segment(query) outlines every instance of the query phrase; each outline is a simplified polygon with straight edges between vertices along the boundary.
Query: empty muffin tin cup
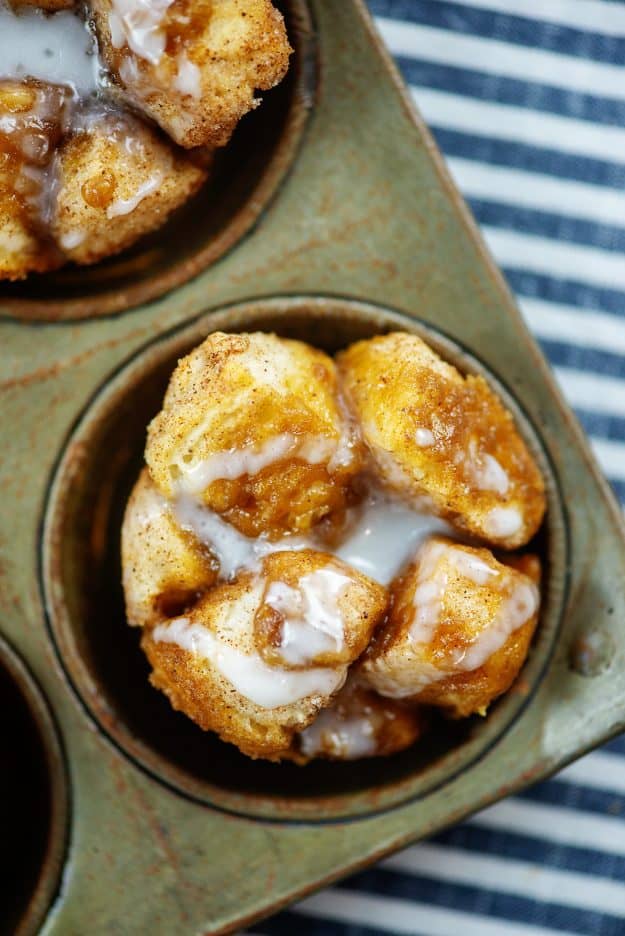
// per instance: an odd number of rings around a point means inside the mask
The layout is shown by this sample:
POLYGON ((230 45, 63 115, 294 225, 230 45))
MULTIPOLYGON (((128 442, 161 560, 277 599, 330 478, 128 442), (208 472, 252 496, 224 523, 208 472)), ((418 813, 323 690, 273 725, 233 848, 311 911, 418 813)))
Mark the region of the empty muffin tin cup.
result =
POLYGON ((68 809, 66 778, 62 751, 52 718, 41 692, 24 664, 7 642, 0 636, 0 707, 2 726, 2 764, 0 772, 0 826, 2 830, 2 932, 23 936, 37 933, 57 890, 65 852, 68 809))
POLYGON ((306 0, 275 0, 275 4, 284 15, 291 45, 294 50, 286 77, 276 88, 264 93, 262 105, 243 118, 227 147, 218 152, 208 181, 196 196, 175 212, 165 225, 120 254, 90 266, 69 265, 54 273, 33 274, 21 282, 1 284, 0 312, 21 319, 48 320, 78 319, 124 311, 155 299, 192 278, 229 250, 252 229, 281 185, 295 158, 314 99, 317 75, 314 31, 306 0))
POLYGON ((507 389, 473 356, 449 338, 410 317, 371 304, 325 297, 262 299, 214 311, 147 344, 100 387, 80 417, 60 455, 49 490, 42 542, 43 587, 52 636, 68 680, 95 722, 124 754, 154 777, 192 799, 234 813, 274 820, 327 821, 376 813, 425 794, 451 780, 488 752, 530 702, 552 652, 564 604, 568 533, 558 483, 536 429, 507 389), (160 408, 166 385, 178 359, 214 331, 273 331, 283 336, 300 338, 332 353, 355 340, 398 329, 418 334, 462 371, 483 374, 508 405, 545 478, 548 498, 547 518, 532 547, 540 554, 545 570, 542 615, 531 652, 516 684, 491 709, 487 717, 454 722, 441 719, 421 743, 395 756, 352 763, 315 762, 305 767, 248 760, 233 747, 200 730, 148 684, 148 664, 139 647, 139 633, 125 624, 118 542, 125 503, 140 468, 147 424, 160 408))

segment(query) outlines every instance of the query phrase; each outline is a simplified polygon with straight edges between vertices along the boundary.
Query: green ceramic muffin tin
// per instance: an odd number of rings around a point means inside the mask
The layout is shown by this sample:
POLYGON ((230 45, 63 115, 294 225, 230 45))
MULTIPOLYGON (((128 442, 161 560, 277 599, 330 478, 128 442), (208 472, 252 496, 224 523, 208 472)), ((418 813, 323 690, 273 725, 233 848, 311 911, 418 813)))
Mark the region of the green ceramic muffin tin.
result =
POLYGON ((22 727, 11 734, 11 802, 22 821, 5 823, 4 854, 20 856, 0 912, 10 931, 53 934, 219 933, 232 931, 555 770, 625 726, 625 536, 621 516, 579 430, 382 47, 359 0, 293 0, 284 4, 296 53, 289 81, 242 125, 206 193, 133 251, 90 270, 69 270, 1 289, 3 455, 0 468, 5 509, 1 543, 0 696, 22 727), (359 337, 399 327, 418 332, 465 371, 483 372, 504 396, 546 476, 549 502, 548 519, 536 543, 546 567, 545 601, 538 635, 520 679, 484 720, 438 724, 423 744, 387 760, 296 768, 249 761, 176 714, 148 684, 136 634, 124 624, 119 578, 119 526, 125 498, 140 463, 147 421, 156 412, 174 362, 212 329, 262 329, 302 337, 332 351, 359 337))

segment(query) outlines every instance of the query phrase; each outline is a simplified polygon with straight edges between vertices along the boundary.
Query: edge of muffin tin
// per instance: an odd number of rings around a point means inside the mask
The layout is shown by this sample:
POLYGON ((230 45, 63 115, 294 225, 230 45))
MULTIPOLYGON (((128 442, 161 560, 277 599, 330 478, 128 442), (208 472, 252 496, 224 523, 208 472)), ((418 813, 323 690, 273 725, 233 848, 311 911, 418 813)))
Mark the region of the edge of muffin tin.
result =
MULTIPOLYGON (((208 312, 151 340, 120 365, 96 391, 74 424, 60 452, 48 487, 40 544, 40 582, 49 633, 67 682, 99 731, 131 762, 160 782, 192 800, 238 815, 274 821, 325 822, 371 816, 430 793, 446 784, 483 757, 507 733, 529 703, 544 674, 558 634, 568 589, 569 529, 558 480, 538 431, 507 387, 469 351, 447 335, 408 315, 370 303, 342 297, 312 295, 251 300, 208 312), (547 520, 548 554, 540 624, 527 661, 515 685, 493 707, 487 718, 473 725, 469 739, 446 753, 430 767, 410 772, 396 780, 352 792, 339 790, 306 798, 280 793, 234 791, 191 775, 134 734, 119 711, 112 706, 89 665, 68 600, 66 575, 73 576, 63 552, 66 541, 64 525, 71 497, 85 480, 84 469, 103 425, 135 389, 147 390, 160 364, 191 349, 211 331, 275 330, 280 334, 292 334, 308 318, 314 323, 320 346, 329 343, 336 328, 351 329, 349 341, 398 328, 418 334, 463 372, 481 373, 497 391, 511 411, 545 478, 548 498, 547 520)), ((109 494, 104 493, 102 509, 106 512, 109 494)))
MULTIPOLYGON (((65 863, 69 828, 69 785, 65 758, 58 730, 50 708, 41 689, 22 658, 5 638, 0 635, 0 670, 13 698, 20 696, 30 722, 28 732, 30 736, 26 743, 29 747, 36 746, 44 764, 46 792, 49 796, 46 811, 47 816, 45 844, 27 897, 23 896, 10 910, 5 903, 2 910, 13 915, 12 925, 15 936, 32 936, 39 931, 58 890, 62 871, 65 863)), ((3 827, 2 849, 7 860, 15 852, 18 862, 25 860, 24 842, 28 842, 28 851, 33 843, 20 833, 20 842, 12 842, 8 828, 3 827)), ((23 803, 11 802, 9 809, 18 811, 28 805, 25 798, 32 792, 30 777, 24 776, 20 789, 25 799, 23 803)), ((37 765, 29 761, 24 766, 30 775, 37 765)), ((33 815, 23 811, 23 821, 26 826, 33 815)), ((13 711, 4 713, 8 718, 13 716, 13 711)), ((15 779, 10 777, 11 784, 16 785, 15 779)))
MULTIPOLYGON (((156 274, 143 280, 135 275, 129 285, 117 285, 113 278, 128 269, 132 273, 140 273, 154 249, 150 241, 171 235, 171 220, 139 240, 136 246, 144 251, 133 256, 135 245, 95 264, 80 267, 70 264, 49 274, 30 274, 26 279, 12 283, 5 282, 0 307, 0 316, 22 320, 45 321, 79 320, 125 312, 159 298, 193 278, 231 250, 252 231, 285 181, 297 157, 314 104, 318 80, 317 41, 312 14, 307 0, 284 0, 280 5, 290 26, 289 36, 294 52, 291 61, 291 83, 284 109, 284 118, 266 165, 260 172, 242 201, 230 216, 227 208, 224 224, 205 242, 162 272, 156 263, 156 274), (78 285, 78 295, 59 296, 68 283, 78 285), (33 285, 52 297, 29 296, 29 288, 33 285), (109 278, 112 284, 100 291, 99 283, 109 278)), ((251 116, 259 124, 255 129, 256 138, 263 135, 263 106, 251 116)), ((174 213, 174 217, 191 208, 201 195, 201 191, 174 213)), ((227 164, 231 144, 218 152, 218 158, 227 164)), ((263 96, 280 93, 281 84, 263 96)), ((241 178, 250 170, 243 167, 241 178)), ((196 221, 201 224, 201 216, 196 221)))

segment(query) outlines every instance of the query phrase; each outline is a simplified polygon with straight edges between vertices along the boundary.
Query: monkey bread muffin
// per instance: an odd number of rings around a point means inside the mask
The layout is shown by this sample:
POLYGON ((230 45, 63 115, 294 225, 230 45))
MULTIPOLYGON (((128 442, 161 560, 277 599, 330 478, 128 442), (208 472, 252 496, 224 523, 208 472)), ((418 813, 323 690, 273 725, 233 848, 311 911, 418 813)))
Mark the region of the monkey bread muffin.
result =
POLYGON ((511 416, 484 380, 463 376, 414 335, 399 333, 357 342, 334 359, 307 344, 269 334, 213 334, 177 364, 160 411, 147 429, 146 462, 129 500, 122 529, 122 565, 128 622, 142 629, 141 645, 152 667, 151 681, 179 711, 252 757, 305 764, 315 758, 346 760, 389 755, 425 740, 432 712, 456 719, 486 714, 491 703, 512 686, 530 649, 540 608, 540 564, 532 552, 509 552, 526 546, 541 525, 546 502, 542 477, 511 416))
POLYGON ((15 3, 0 0, 0 27, 4 34, 0 70, 0 279, 20 280, 30 273, 52 271, 67 262, 90 264, 127 248, 141 236, 160 227, 208 179, 215 149, 226 145, 240 119, 261 102, 257 94, 278 84, 286 74, 291 51, 282 17, 269 0, 95 0, 79 6, 65 0, 15 3))

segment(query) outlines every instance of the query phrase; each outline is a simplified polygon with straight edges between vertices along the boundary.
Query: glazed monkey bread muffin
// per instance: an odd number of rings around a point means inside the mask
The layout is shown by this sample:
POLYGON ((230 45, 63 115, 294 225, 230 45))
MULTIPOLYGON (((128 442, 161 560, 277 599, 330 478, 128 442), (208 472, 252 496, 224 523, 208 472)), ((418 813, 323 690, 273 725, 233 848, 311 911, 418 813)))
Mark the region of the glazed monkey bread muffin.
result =
POLYGON ((304 763, 317 757, 341 760, 390 754, 410 746, 425 734, 431 709, 456 719, 486 713, 491 701, 509 689, 524 663, 538 619, 540 566, 535 555, 505 552, 526 545, 540 526, 546 507, 543 480, 509 413, 482 379, 462 376, 414 335, 397 333, 356 343, 333 359, 309 345, 269 334, 213 334, 177 364, 160 412, 149 425, 144 467, 129 499, 122 529, 123 583, 129 624, 142 628, 141 645, 152 667, 151 681, 182 712, 250 756, 304 763))
POLYGON ((267 0, 94 0, 79 8, 64 0, 21 3, 0 0, 0 25, 5 36, 0 64, 0 279, 20 279, 30 273, 51 271, 69 261, 88 265, 130 246, 142 235, 161 226, 208 179, 214 148, 226 145, 240 119, 260 103, 257 93, 277 85, 287 72, 290 50, 282 15, 267 0))

